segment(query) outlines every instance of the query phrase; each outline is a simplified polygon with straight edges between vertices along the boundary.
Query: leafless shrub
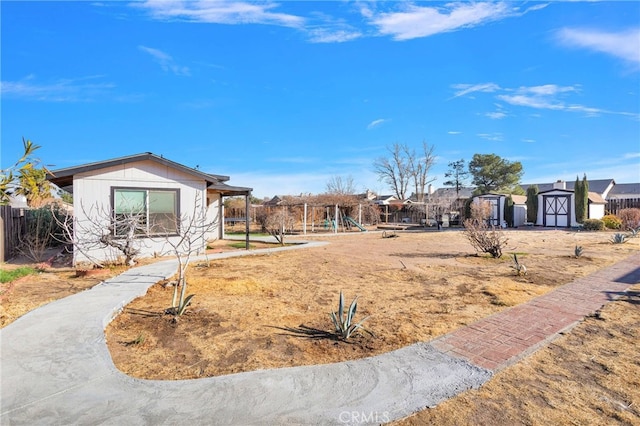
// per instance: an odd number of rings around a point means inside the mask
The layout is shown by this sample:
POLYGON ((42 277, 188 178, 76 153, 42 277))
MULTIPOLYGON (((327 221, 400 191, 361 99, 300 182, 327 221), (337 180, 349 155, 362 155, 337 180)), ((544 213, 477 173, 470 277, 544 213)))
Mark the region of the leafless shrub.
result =
POLYGON ((48 248, 56 245, 55 237, 59 235, 61 230, 57 224, 57 219, 63 217, 65 213, 59 209, 56 205, 50 205, 52 206, 29 210, 26 212, 25 232, 19 236, 19 244, 17 248, 18 252, 30 259, 36 262, 42 261, 45 253, 48 248))
POLYGON ((472 219, 467 219, 464 223, 464 234, 474 248, 478 251, 489 254, 494 258, 500 258, 502 255, 502 251, 508 241, 502 230, 500 228, 490 225, 484 220, 479 221, 472 219))
POLYGON ((276 209, 265 215, 262 219, 262 225, 265 231, 276 238, 276 239, 280 244, 284 245, 284 236, 287 231, 292 230, 295 224, 295 218, 284 207, 282 208, 276 209))
POLYGON ((640 208, 625 208, 618 212, 617 216, 622 222, 622 229, 627 230, 637 229, 640 225, 640 208))
POLYGON ((142 213, 132 213, 120 214, 114 217, 109 209, 96 203, 87 210, 84 205, 80 205, 85 219, 81 220, 69 214, 62 217, 55 217, 57 225, 62 229, 62 236, 59 240, 73 245, 76 250, 84 255, 84 257, 96 267, 103 268, 105 263, 91 255, 92 250, 98 248, 112 247, 121 252, 124 257, 124 264, 133 265, 140 252, 141 239, 137 238, 144 230, 142 226, 142 213))

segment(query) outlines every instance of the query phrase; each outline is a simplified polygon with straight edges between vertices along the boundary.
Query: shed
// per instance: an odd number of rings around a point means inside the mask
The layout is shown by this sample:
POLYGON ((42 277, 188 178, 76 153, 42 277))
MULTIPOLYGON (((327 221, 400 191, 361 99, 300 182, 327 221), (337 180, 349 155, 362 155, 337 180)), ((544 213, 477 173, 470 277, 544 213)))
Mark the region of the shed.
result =
POLYGON ((508 226, 519 227, 524 225, 526 221, 526 213, 527 209, 526 204, 526 196, 494 193, 489 193, 473 197, 473 202, 478 202, 485 201, 491 204, 491 215, 489 219, 490 224, 494 226, 506 227, 508 226), (507 197, 511 196, 513 203, 513 224, 507 224, 505 218, 504 211, 507 197))

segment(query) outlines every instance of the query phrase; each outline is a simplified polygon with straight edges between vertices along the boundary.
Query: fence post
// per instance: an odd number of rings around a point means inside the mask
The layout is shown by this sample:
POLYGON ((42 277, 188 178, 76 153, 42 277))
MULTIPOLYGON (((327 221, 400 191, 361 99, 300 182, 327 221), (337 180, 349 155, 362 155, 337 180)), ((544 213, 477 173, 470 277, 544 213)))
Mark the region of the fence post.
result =
POLYGON ((4 219, 3 214, 0 214, 0 263, 4 262, 6 260, 5 257, 5 238, 4 219))

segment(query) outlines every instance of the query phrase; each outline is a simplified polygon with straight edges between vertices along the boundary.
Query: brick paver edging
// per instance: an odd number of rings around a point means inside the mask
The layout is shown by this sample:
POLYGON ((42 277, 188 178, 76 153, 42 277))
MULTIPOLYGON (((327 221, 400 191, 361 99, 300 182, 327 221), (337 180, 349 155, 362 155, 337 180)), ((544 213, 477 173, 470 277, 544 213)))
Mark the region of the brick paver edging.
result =
POLYGON ((431 345, 445 353, 466 360, 480 367, 496 371, 513 364, 559 336, 561 332, 573 327, 586 316, 592 314, 610 301, 617 299, 631 286, 640 282, 640 254, 634 254, 625 260, 581 278, 521 305, 516 306, 478 321, 433 341, 431 345))

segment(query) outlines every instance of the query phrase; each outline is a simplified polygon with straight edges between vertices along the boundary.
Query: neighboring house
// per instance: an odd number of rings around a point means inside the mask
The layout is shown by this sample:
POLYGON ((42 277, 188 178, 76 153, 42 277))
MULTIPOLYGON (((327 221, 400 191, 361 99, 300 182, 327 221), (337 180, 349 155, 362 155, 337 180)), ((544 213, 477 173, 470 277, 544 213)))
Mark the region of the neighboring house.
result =
MULTIPOLYGON (((593 192, 598 194, 606 201, 611 190, 617 186, 614 179, 601 179, 599 180, 587 180, 589 188, 589 192, 593 192)), ((574 191, 575 181, 565 181, 559 180, 553 183, 549 183, 535 184, 538 188, 539 193, 555 189, 561 188, 572 191, 574 191)), ((520 187, 526 192, 528 187, 534 184, 524 184, 520 187)))
POLYGON ((399 204, 397 203, 403 204, 403 201, 398 199, 396 196, 392 195, 378 195, 380 196, 376 196, 374 200, 373 199, 374 204, 380 205, 384 205, 399 204))
POLYGON ((626 199, 640 199, 640 183, 623 183, 621 184, 616 184, 609 192, 606 198, 608 200, 617 199, 615 200, 626 199))
MULTIPOLYGON (((224 234, 223 207, 222 199, 226 196, 245 196, 248 201, 252 188, 230 186, 224 182, 229 180, 228 176, 208 174, 149 152, 52 171, 48 180, 74 195, 74 228, 76 242, 89 241, 89 228, 99 229, 103 232, 109 232, 117 238, 118 229, 113 229, 112 218, 121 217, 134 213, 142 215, 142 224, 145 228, 137 240, 141 251, 139 258, 168 254, 171 248, 169 241, 176 242, 181 228, 186 226, 184 219, 194 218, 196 222, 209 225, 206 234, 197 243, 194 251, 201 253, 205 250, 207 241, 221 238, 224 234)), ((120 254, 116 249, 94 244, 83 249, 74 248, 74 263, 87 261, 91 258, 103 261, 115 260, 120 254)))
MULTIPOLYGON (((491 214, 489 218, 490 224, 496 226, 504 227, 508 226, 504 214, 504 210, 508 194, 489 193, 473 197, 473 203, 488 202, 491 206, 491 214)), ((519 227, 525 225, 526 221, 526 214, 527 210, 526 203, 526 196, 518 195, 511 195, 513 203, 513 227, 519 227)))

